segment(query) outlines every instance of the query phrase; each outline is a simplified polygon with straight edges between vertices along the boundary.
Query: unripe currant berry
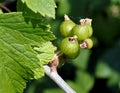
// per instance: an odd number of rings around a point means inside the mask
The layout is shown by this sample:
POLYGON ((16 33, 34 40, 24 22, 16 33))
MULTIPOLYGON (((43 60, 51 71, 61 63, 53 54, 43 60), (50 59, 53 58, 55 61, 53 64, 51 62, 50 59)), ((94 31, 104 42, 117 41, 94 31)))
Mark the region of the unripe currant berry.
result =
POLYGON ((76 35, 77 36, 79 41, 81 41, 89 37, 89 33, 88 29, 89 31, 88 27, 83 23, 85 22, 82 23, 81 21, 81 25, 75 25, 72 30, 71 33, 71 35, 74 35, 72 36, 76 35))
POLYGON ((91 25, 92 19, 86 18, 85 21, 85 25, 88 27, 89 31, 89 37, 91 37, 93 33, 93 30, 91 25))
POLYGON ((91 49, 93 47, 93 43, 92 39, 88 38, 84 40, 80 45, 81 48, 91 49))
POLYGON ((79 48, 80 50, 79 46, 76 36, 74 37, 67 37, 63 39, 60 46, 61 52, 63 52, 63 54, 70 58, 72 58, 72 59, 77 57, 79 53, 79 48))
POLYGON ((67 15, 64 15, 65 22, 64 20, 60 25, 60 32, 63 37, 69 37, 71 35, 71 31, 72 29, 75 25, 75 23, 71 20, 70 19, 67 15))

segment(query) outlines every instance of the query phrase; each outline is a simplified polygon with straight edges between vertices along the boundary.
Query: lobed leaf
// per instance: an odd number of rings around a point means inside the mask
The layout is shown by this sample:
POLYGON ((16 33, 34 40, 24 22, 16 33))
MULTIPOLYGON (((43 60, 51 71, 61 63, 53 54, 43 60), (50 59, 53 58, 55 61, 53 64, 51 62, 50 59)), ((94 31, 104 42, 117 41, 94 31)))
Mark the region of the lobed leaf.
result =
POLYGON ((55 8, 56 6, 54 0, 21 0, 24 4, 25 2, 28 7, 29 8, 36 13, 39 13, 44 16, 46 15, 50 17, 55 18, 55 8))
POLYGON ((52 40, 55 38, 53 34, 50 31, 50 29, 47 24, 42 21, 42 19, 35 19, 35 18, 32 20, 37 20, 38 24, 37 23, 35 27, 30 20, 29 22, 26 22, 26 18, 29 18, 29 16, 25 16, 21 13, 8 13, 4 14, 1 14, 0 17, 0 83, 1 81, 0 88, 0 93, 23 93, 23 91, 26 86, 26 82, 27 82, 32 79, 37 79, 43 76, 44 74, 43 64, 47 64, 51 59, 53 57, 55 48, 54 47, 51 43, 50 40, 52 40), (35 47, 39 48, 39 52, 35 50, 35 47))

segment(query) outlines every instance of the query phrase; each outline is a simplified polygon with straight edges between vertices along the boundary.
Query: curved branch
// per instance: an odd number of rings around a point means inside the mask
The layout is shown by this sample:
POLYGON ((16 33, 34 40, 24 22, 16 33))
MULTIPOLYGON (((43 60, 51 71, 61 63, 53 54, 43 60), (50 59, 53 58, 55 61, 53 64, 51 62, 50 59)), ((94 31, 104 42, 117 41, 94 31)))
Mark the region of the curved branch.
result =
POLYGON ((64 80, 60 77, 56 71, 51 71, 51 69, 48 65, 44 65, 44 68, 46 75, 50 77, 59 87, 65 91, 65 93, 76 93, 64 80))
POLYGON ((7 12, 11 12, 11 10, 7 8, 7 7, 0 3, 0 8, 1 8, 7 11, 7 12))

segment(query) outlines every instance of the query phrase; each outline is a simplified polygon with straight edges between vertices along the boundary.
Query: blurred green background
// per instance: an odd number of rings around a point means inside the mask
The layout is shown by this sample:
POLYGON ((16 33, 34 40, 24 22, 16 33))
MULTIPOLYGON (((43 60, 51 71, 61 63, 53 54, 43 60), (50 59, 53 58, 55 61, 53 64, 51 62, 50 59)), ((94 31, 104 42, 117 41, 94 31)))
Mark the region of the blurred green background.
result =
MULTIPOLYGON (((94 47, 90 50, 82 49, 80 50, 80 54, 76 59, 72 60, 67 60, 65 64, 62 67, 58 68, 58 72, 61 76, 72 88, 76 90, 77 93, 120 93, 120 0, 55 0, 56 4, 57 4, 56 13, 56 19, 49 19, 49 21, 51 25, 51 29, 56 36, 58 38, 52 43, 56 46, 59 46, 59 44, 62 38, 59 32, 59 27, 60 23, 64 20, 63 18, 64 14, 66 14, 77 24, 81 18, 90 18, 94 21, 92 21, 93 32, 93 36, 92 38, 94 42, 94 47)), ((25 89, 25 93, 64 93, 49 77, 45 76, 43 78, 29 82, 27 88, 25 89)), ((14 1, 8 5, 6 6, 9 8, 13 11, 15 11, 15 8, 16 0, 6 0, 9 1, 14 1)))

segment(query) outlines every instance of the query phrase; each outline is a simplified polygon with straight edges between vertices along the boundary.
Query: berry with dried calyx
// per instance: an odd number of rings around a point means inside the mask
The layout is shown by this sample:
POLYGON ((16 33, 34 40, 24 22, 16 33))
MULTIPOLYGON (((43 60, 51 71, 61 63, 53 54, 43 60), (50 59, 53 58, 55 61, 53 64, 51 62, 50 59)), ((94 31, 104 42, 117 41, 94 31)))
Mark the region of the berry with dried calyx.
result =
POLYGON ((87 26, 85 24, 85 20, 80 20, 81 25, 80 23, 80 25, 75 25, 72 30, 71 33, 71 35, 74 35, 72 36, 76 35, 77 36, 79 41, 81 41, 89 37, 89 30, 87 26))
POLYGON ((75 25, 75 23, 71 20, 70 19, 67 15, 64 15, 64 20, 60 25, 60 32, 63 37, 69 37, 71 35, 71 31, 72 29, 75 25))
POLYGON ((91 25, 92 19, 86 18, 85 19, 85 25, 88 27, 89 31, 89 37, 91 37, 93 33, 93 30, 91 25))
POLYGON ((80 45, 81 48, 91 49, 93 46, 93 41, 89 38, 88 38, 84 40, 80 45))
POLYGON ((77 39, 77 37, 75 36, 71 37, 67 37, 63 39, 60 45, 61 52, 64 52, 62 53, 68 57, 68 58, 72 58, 72 59, 77 57, 79 53, 79 48, 80 50, 79 45, 77 39))

